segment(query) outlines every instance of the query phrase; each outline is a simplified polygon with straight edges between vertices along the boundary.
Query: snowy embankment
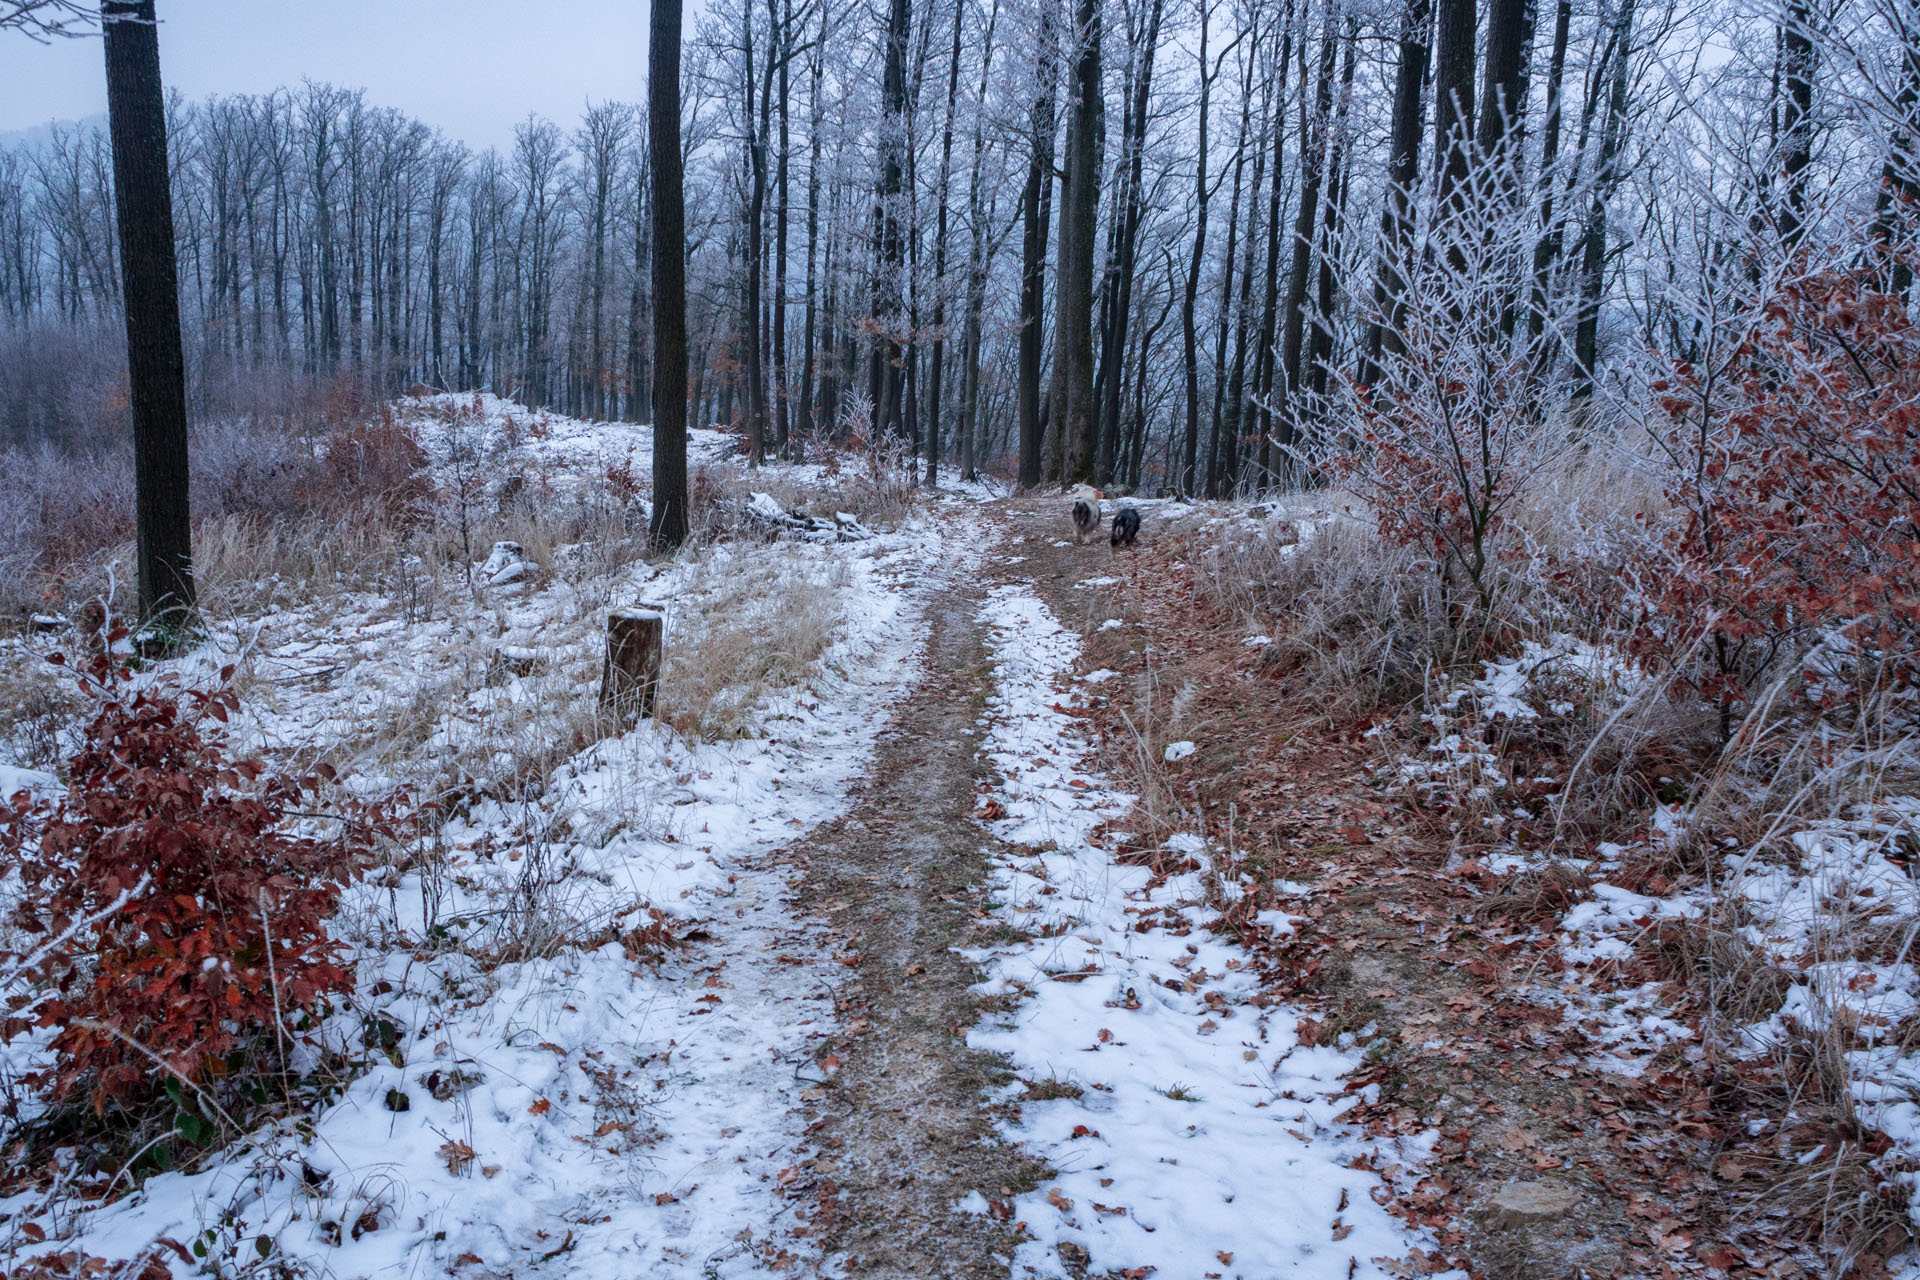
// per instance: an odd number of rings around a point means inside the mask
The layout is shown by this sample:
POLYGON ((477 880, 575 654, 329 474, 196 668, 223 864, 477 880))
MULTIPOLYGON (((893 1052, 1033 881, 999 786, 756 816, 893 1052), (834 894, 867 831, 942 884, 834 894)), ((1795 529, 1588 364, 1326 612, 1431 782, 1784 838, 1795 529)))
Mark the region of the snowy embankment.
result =
MULTIPOLYGON (((816 1045, 833 1029, 833 957, 786 908, 787 872, 769 855, 841 810, 894 700, 917 673, 922 599, 957 558, 923 519, 894 532, 848 543, 740 542, 670 561, 580 569, 592 548, 553 547, 548 563, 494 585, 440 579, 430 611, 388 592, 360 592, 214 624, 215 648, 188 675, 238 660, 246 711, 235 723, 236 745, 286 759, 332 758, 363 789, 453 781, 448 820, 418 847, 350 889, 336 924, 358 958, 358 995, 323 1027, 323 1039, 355 1060, 323 1107, 247 1133, 185 1172, 158 1173, 115 1201, 33 1190, 0 1202, 16 1258, 67 1251, 116 1260, 143 1257, 230 1274, 262 1265, 333 1276, 571 1274, 709 1277, 789 1266, 780 1170, 796 1162, 796 1095, 814 1078, 816 1045), (570 743, 563 734, 591 721, 607 602, 667 600, 669 651, 709 607, 743 609, 742 634, 774 623, 750 612, 761 584, 812 603, 829 635, 809 676, 759 699, 741 736, 703 742, 650 720, 621 736, 570 743)), ((548 419, 494 479, 548 465, 556 488, 591 485, 610 457, 646 456, 644 429, 548 419)), ((24 1040, 5 1050, 14 1072, 37 1052, 24 1040)))
MULTIPOLYGON (((996 866, 998 911, 1026 940, 977 954, 990 976, 982 992, 1018 996, 1010 1011, 984 1020, 969 1042, 1006 1053, 1025 1083, 1013 1087, 1023 1118, 1008 1134, 1051 1162, 1058 1177, 1009 1205, 981 1196, 969 1207, 1022 1221, 1030 1237, 1013 1258, 1015 1276, 1065 1277, 1071 1263, 1091 1274, 1240 1277, 1407 1276, 1409 1248, 1432 1243, 1408 1231, 1374 1201, 1383 1181, 1425 1157, 1425 1146, 1367 1140, 1341 1124, 1351 1103, 1340 1078, 1360 1063, 1356 1053, 1298 1044, 1298 1012, 1264 999, 1246 953, 1209 927, 1236 886, 1214 883, 1203 841, 1176 835, 1168 847, 1201 867, 1157 880, 1149 868, 1116 862, 1103 825, 1125 814, 1129 801, 1088 766, 1089 745, 1063 705, 1082 696, 1063 692, 1080 644, 1028 589, 1013 586, 995 591, 987 604, 999 693, 986 719, 985 750, 1004 781, 985 809, 994 834, 1023 851, 996 866)), ((1282 932, 1291 926, 1278 912, 1260 922, 1282 932)))

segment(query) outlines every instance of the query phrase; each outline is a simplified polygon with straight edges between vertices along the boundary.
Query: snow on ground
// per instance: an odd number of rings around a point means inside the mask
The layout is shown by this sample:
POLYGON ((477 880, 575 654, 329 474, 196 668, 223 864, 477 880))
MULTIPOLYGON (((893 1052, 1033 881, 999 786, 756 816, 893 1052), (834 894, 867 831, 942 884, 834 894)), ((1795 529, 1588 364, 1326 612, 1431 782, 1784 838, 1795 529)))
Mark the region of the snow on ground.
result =
POLYGON ((1359 1065, 1358 1053, 1297 1043, 1297 1011, 1262 1003, 1243 951, 1206 927, 1218 915, 1208 900, 1238 888, 1210 881, 1204 842, 1176 835, 1169 845, 1203 867, 1156 883, 1148 869, 1114 862, 1101 825, 1126 813, 1129 799, 1087 766, 1088 745, 1063 707, 1085 692, 1063 693, 1080 643, 1028 588, 996 589, 987 603, 999 691, 985 720, 985 751, 1004 779, 991 829, 1022 851, 996 865, 997 911, 1027 939, 976 954, 989 975, 982 991, 1019 996, 1009 1013, 987 1017, 970 1035, 970 1043, 1007 1054, 1025 1083, 1011 1087, 1023 1117, 1009 1135, 1052 1162, 1055 1179, 1003 1208, 979 1194, 965 1206, 981 1212, 1009 1211, 1031 1234, 1012 1259, 1014 1276, 1065 1277, 1065 1256, 1085 1259, 1090 1275, 1157 1267, 1159 1276, 1329 1277, 1406 1275, 1409 1247, 1429 1245, 1374 1203, 1382 1169, 1396 1172, 1424 1158, 1425 1144, 1366 1141, 1342 1126, 1342 1075, 1359 1065))
MULTIPOLYGON (((422 614, 392 591, 354 592, 215 623, 208 652, 175 667, 194 680, 238 658, 246 708, 233 730, 241 747, 302 760, 327 754, 358 765, 361 788, 456 779, 472 796, 434 836, 436 852, 377 869, 348 893, 337 923, 360 957, 360 998, 326 1027, 332 1040, 370 1061, 316 1115, 258 1129, 191 1173, 162 1173, 116 1202, 0 1200, 12 1236, 29 1220, 48 1237, 28 1254, 72 1249, 119 1260, 174 1240, 224 1273, 280 1260, 323 1276, 558 1274, 724 1277, 789 1266, 780 1171, 795 1162, 797 1094, 818 1078, 814 1051, 832 1027, 831 953, 786 907, 787 875, 768 855, 842 809, 892 701, 916 675, 922 599, 945 572, 965 572, 974 559, 919 517, 895 532, 852 544, 736 544, 666 562, 564 572, 564 558, 495 589, 440 583, 439 606, 422 614), (728 582, 780 579, 830 603, 833 638, 809 680, 763 699, 745 736, 700 742, 653 722, 574 751, 557 733, 590 720, 608 602, 668 600, 668 640, 728 582), (542 747, 559 746, 547 777, 523 775, 542 747), (658 922, 687 944, 661 952, 648 928, 658 922)), ((630 442, 643 466, 645 430, 548 418, 511 447, 543 458, 557 487, 588 482, 630 442)), ((486 400, 479 414, 497 432, 514 408, 486 400)), ((0 1065, 17 1072, 38 1050, 19 1040, 0 1065)), ((8 769, 10 786, 37 779, 8 769)))
MULTIPOLYGON (((629 465, 637 477, 650 475, 652 432, 646 425, 577 419, 531 409, 487 392, 438 394, 397 402, 401 413, 422 428, 423 443, 444 462, 450 436, 469 431, 475 438, 464 442, 480 458, 503 439, 511 443, 521 475, 546 473, 578 483, 604 477, 607 466, 629 465)), ((689 467, 708 466, 738 452, 739 437, 717 429, 691 428, 687 431, 689 467)))
MULTIPOLYGON (((1610 883, 1637 854, 1660 854, 1688 835, 1689 812, 1674 804, 1654 805, 1637 849, 1602 843, 1592 857, 1570 856, 1554 845, 1495 853, 1480 860, 1496 874, 1525 874, 1558 862, 1589 878, 1591 887, 1554 927, 1563 969, 1557 979, 1534 986, 1528 997, 1559 1006, 1593 1041, 1586 1066, 1620 1076, 1642 1078, 1668 1050, 1699 1060, 1707 1051, 1695 1029, 1675 1017, 1665 983, 1621 980, 1659 930, 1672 927, 1754 957, 1755 967, 1738 975, 1737 1006, 1779 987, 1773 1007, 1757 1021, 1730 1029, 1728 1052, 1747 1058, 1806 1058, 1815 1043, 1841 1042, 1838 1064, 1860 1122, 1887 1135, 1894 1145, 1880 1160, 1891 1171, 1920 1158, 1920 1054, 1912 1040, 1920 1002, 1920 891, 1911 868, 1920 842, 1920 798, 1891 796, 1826 817, 1781 817, 1752 848, 1728 842, 1703 859, 1708 874, 1647 894, 1610 883)), ((1497 747, 1501 733, 1566 716, 1606 718, 1650 691, 1647 677, 1626 659, 1565 635, 1554 635, 1507 658, 1483 663, 1483 675, 1442 689, 1425 719, 1431 733, 1427 758, 1401 760, 1401 780, 1431 797, 1472 800, 1492 809, 1481 821, 1490 828, 1549 814, 1511 805, 1510 790, 1524 783, 1558 785, 1558 778, 1513 778, 1497 747)), ((1853 749, 1831 761, 1831 774, 1896 778, 1911 768, 1910 743, 1897 743, 1868 757, 1853 749)), ((1897 1172, 1909 1189, 1910 1217, 1920 1225, 1920 1182, 1897 1172)), ((1920 1276, 1920 1261, 1901 1274, 1920 1276)))

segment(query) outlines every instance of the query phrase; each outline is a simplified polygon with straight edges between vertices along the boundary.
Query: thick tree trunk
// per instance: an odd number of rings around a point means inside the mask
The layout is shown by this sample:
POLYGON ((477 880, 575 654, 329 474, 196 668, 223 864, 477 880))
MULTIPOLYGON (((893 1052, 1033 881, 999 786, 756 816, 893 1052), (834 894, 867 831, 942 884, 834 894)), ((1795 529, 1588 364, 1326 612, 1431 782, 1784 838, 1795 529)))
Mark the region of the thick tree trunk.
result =
POLYGON ((1093 481, 1098 418, 1094 387, 1092 316, 1094 261, 1097 233, 1100 135, 1102 130, 1101 31, 1099 0, 1078 0, 1075 18, 1074 98, 1068 124, 1066 168, 1062 189, 1054 374, 1055 389, 1054 428, 1061 442, 1061 483, 1070 484, 1093 481))
MULTIPOLYGON (((1437 0, 1438 25, 1434 71, 1435 110, 1434 153, 1439 179, 1439 217, 1456 222, 1463 217, 1473 138, 1472 102, 1475 66, 1476 0, 1437 0)), ((1447 226, 1442 234, 1453 242, 1466 233, 1466 228, 1447 226)))
POLYGON ((1512 170, 1518 159, 1507 154, 1506 138, 1523 133, 1526 104, 1527 60, 1531 48, 1533 0, 1488 0, 1485 65, 1475 143, 1484 160, 1512 170))
POLYGON ((192 562, 185 368, 182 350, 165 111, 153 0, 108 0, 102 5, 109 118, 122 275, 135 464, 138 597, 141 623, 159 627, 163 637, 178 638, 191 629, 196 601, 192 562))
POLYGON ((682 544, 688 533, 686 412, 687 354, 685 269, 685 225, 680 108, 681 0, 651 0, 649 67, 649 133, 652 162, 652 277, 654 300, 653 497, 650 535, 655 545, 669 549, 682 544))

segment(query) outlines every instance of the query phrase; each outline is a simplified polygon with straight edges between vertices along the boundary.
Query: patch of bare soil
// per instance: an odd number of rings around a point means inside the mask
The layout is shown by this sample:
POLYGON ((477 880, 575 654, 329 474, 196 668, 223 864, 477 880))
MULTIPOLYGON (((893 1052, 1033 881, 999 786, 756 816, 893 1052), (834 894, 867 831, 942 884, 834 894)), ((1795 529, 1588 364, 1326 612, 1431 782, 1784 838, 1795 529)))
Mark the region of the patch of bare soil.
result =
POLYGON ((968 1048, 965 1035, 983 1009, 968 989, 978 976, 953 950, 988 943, 983 883, 993 839, 972 816, 983 773, 973 732, 991 685, 976 591, 956 582, 936 591, 927 613, 926 672, 880 740, 872 769, 848 816, 816 832, 796 855, 803 868, 796 907, 828 922, 844 942, 845 983, 835 1002, 847 1033, 822 1049, 818 1084, 801 1095, 813 1106, 814 1157, 789 1173, 787 1193, 816 1201, 809 1230, 854 1276, 932 1278, 1003 1276, 1018 1236, 996 1215, 962 1213, 956 1206, 973 1192, 1001 1201, 1036 1185, 1045 1168, 1000 1140, 995 1127, 1000 1115, 984 1094, 1010 1079, 999 1057, 968 1048))
POLYGON ((1141 761, 1139 788, 1200 819, 1221 846, 1240 849, 1264 891, 1248 895, 1247 911, 1278 906, 1306 920, 1292 937, 1257 945, 1274 995, 1317 1012, 1300 1030, 1306 1044, 1350 1034, 1369 1048, 1368 1063, 1347 1085, 1366 1098, 1350 1115, 1377 1134, 1441 1133, 1425 1178, 1397 1180, 1392 1212, 1435 1231, 1444 1249, 1425 1260, 1430 1271, 1460 1264, 1487 1280, 1817 1275, 1818 1264, 1723 1155, 1735 1139, 1697 1071, 1657 1066, 1635 1080, 1594 1069, 1587 1030, 1526 993, 1559 964, 1551 928, 1581 886, 1493 878, 1454 857, 1460 842, 1441 816, 1417 810, 1369 769, 1407 744, 1364 737, 1370 724, 1329 722, 1246 640, 1242 623, 1209 610, 1186 563, 1197 548, 1148 522, 1137 552, 1055 547, 1067 517, 1042 500, 1022 526, 1036 586, 1063 623, 1084 633, 1083 667, 1118 671, 1093 719, 1108 759, 1141 761), (1167 735, 1194 741, 1198 749, 1177 763, 1159 764, 1158 745, 1167 735))

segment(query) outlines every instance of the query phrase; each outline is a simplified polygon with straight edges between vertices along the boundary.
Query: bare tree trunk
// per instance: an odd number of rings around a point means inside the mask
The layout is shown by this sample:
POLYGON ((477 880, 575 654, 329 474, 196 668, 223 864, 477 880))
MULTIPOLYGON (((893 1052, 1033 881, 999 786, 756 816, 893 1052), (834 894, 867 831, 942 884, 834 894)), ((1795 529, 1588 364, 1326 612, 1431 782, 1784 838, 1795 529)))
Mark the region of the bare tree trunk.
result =
POLYGON ((1623 147, 1629 78, 1628 69, 1634 0, 1621 0, 1610 41, 1611 49, 1610 84, 1601 132, 1600 151, 1594 174, 1592 201, 1582 247, 1582 293, 1576 326, 1574 355, 1577 379, 1572 398, 1576 405, 1585 404, 1595 388, 1599 313, 1605 267, 1608 199, 1619 180, 1618 157, 1623 147))
POLYGON ((1797 246, 1804 234, 1804 220, 1806 215, 1807 171, 1811 163, 1812 136, 1811 101, 1816 58, 1812 26, 1814 19, 1806 0, 1786 0, 1786 20, 1781 36, 1781 73, 1784 90, 1784 108, 1782 116, 1783 153, 1780 162, 1785 185, 1785 200, 1777 215, 1782 242, 1790 250, 1797 246))
MULTIPOLYGON (((1402 351, 1403 295, 1412 227, 1412 201, 1418 178, 1424 102, 1423 90, 1429 56, 1432 20, 1432 0, 1409 0, 1403 15, 1399 41, 1399 59, 1391 117, 1387 181, 1381 224, 1379 258, 1374 298, 1376 318, 1368 327, 1365 361, 1358 380, 1365 385, 1374 382, 1382 351, 1402 351)), ((1562 0, 1563 9, 1571 0, 1562 0)))
MULTIPOLYGON (((818 282, 816 271, 819 230, 820 169, 822 148, 821 90, 825 51, 816 46, 810 67, 809 116, 809 147, 806 270, 801 371, 797 408, 797 431, 802 440, 814 430, 813 410, 814 376, 816 357, 818 282)), ((826 17, 823 5, 823 41, 826 17)))
POLYGON ((1190 497, 1195 491, 1196 470, 1198 463, 1199 407, 1198 349, 1196 307, 1200 277, 1205 255, 1209 190, 1206 179, 1208 146, 1208 120, 1212 79, 1208 62, 1208 41, 1211 6, 1208 0, 1201 0, 1200 11, 1198 131, 1195 178, 1196 230, 1183 294, 1181 315, 1186 399, 1185 429, 1178 470, 1173 480, 1176 492, 1190 497))
POLYGON ((1435 66, 1435 165, 1438 173, 1437 236, 1442 243, 1449 269, 1458 274, 1466 269, 1465 243, 1475 229, 1467 225, 1468 183, 1473 142, 1472 98, 1475 64, 1476 0, 1438 0, 1435 66))
MULTIPOLYGON (((777 28, 779 33, 775 48, 778 59, 778 108, 779 130, 775 185, 776 203, 772 332, 774 433, 777 456, 790 458, 786 325, 788 263, 790 107, 789 63, 792 56, 792 2, 784 0, 784 11, 777 28)), ((768 6, 772 17, 772 0, 768 6)))
POLYGON ((1341 85, 1335 115, 1329 127, 1327 186, 1318 250, 1318 282, 1308 352, 1307 380, 1312 393, 1310 407, 1317 419, 1324 419, 1326 412, 1325 398, 1333 349, 1333 311, 1344 220, 1343 208, 1347 186, 1346 135, 1348 114, 1356 65, 1357 26, 1350 17, 1342 68, 1341 85))
POLYGON ((1099 387, 1101 398, 1102 453, 1096 467, 1099 484, 1110 481, 1119 465, 1122 401, 1129 321, 1133 307, 1133 292, 1142 210, 1142 173, 1152 76, 1165 0, 1151 0, 1144 35, 1136 35, 1131 72, 1131 94, 1127 101, 1122 130, 1123 170, 1121 204, 1116 217, 1114 272, 1107 332, 1103 335, 1099 387))
POLYGON ((987 269, 986 212, 983 199, 981 172, 987 99, 994 37, 998 13, 998 0, 994 0, 983 42, 980 87, 977 99, 969 185, 969 206, 971 239, 963 352, 962 435, 960 445, 960 463, 963 481, 977 480, 976 452, 983 310, 987 269))
POLYGON ((1234 287, 1239 244, 1239 213, 1246 157, 1246 141, 1251 124, 1253 57, 1246 60, 1241 89, 1241 111, 1235 150, 1227 229, 1224 245, 1221 294, 1217 317, 1214 362, 1214 384, 1206 465, 1201 488, 1208 497, 1220 497, 1224 453, 1227 342, 1234 312, 1234 287))
POLYGON ((1078 0, 1074 34, 1074 98, 1067 131, 1067 163, 1062 189, 1054 375, 1055 393, 1054 428, 1061 442, 1061 480, 1064 485, 1093 481, 1098 417, 1093 385, 1092 304, 1100 173, 1099 158, 1102 117, 1100 0, 1078 0))
POLYGON ((1055 124, 1055 57, 1052 49, 1051 0, 1043 0, 1039 63, 1036 73, 1038 88, 1031 112, 1031 151, 1026 185, 1023 195, 1023 255, 1019 351, 1019 483, 1024 489, 1039 485, 1041 478, 1040 370, 1042 353, 1041 317, 1044 305, 1046 245, 1050 220, 1055 124))
MULTIPOLYGON (((749 467, 758 467, 765 462, 768 420, 761 323, 764 262, 764 215, 768 181, 767 140, 771 125, 771 92, 778 49, 769 51, 764 72, 756 72, 751 6, 743 10, 745 114, 749 131, 749 199, 746 214, 746 296, 741 331, 746 350, 744 365, 749 467), (766 85, 757 84, 757 74, 764 77, 766 85)), ((774 13, 777 0, 768 0, 769 13, 774 13)))
MULTIPOLYGON (((1916 138, 1920 136, 1920 23, 1911 5, 1901 5, 1897 22, 1901 76, 1894 103, 1895 122, 1888 139, 1876 201, 1876 213, 1873 229, 1875 239, 1885 248, 1911 235, 1916 208, 1920 206, 1920 165, 1916 165, 1916 138)), ((1895 255, 1887 274, 1887 290, 1904 300, 1913 282, 1913 266, 1905 255, 1895 255)))
POLYGON ((880 180, 877 207, 878 255, 873 315, 881 330, 874 343, 870 381, 874 415, 873 428, 876 442, 884 435, 900 436, 904 413, 903 348, 898 334, 905 303, 900 286, 905 254, 900 205, 903 197, 907 120, 906 57, 911 12, 909 0, 891 0, 883 71, 880 180))
MULTIPOLYGON (((1301 192, 1293 234, 1291 267, 1285 305, 1285 322, 1281 359, 1274 397, 1279 443, 1284 447, 1279 470, 1288 481, 1297 475, 1293 450, 1299 448, 1302 380, 1308 284, 1326 157, 1332 98, 1332 81, 1338 42, 1335 25, 1338 16, 1331 8, 1327 15, 1311 109, 1302 102, 1301 192)), ((1303 64, 1306 52, 1304 38, 1301 53, 1303 64)))
POLYGON ((153 0, 105 0, 101 11, 127 341, 130 415, 134 434, 138 596, 141 623, 156 626, 167 643, 177 643, 192 627, 196 602, 192 560, 185 370, 182 350, 165 111, 153 0))
POLYGON ((653 497, 650 536, 655 545, 670 549, 681 544, 688 533, 686 431, 687 340, 686 336, 685 225, 680 108, 681 0, 651 0, 649 67, 649 132, 652 163, 654 336, 653 497))
MULTIPOLYGON (((1273 146, 1266 238, 1267 242, 1263 313, 1255 379, 1259 404, 1258 420, 1260 437, 1253 487, 1263 492, 1273 481, 1274 408, 1279 356, 1275 349, 1279 304, 1278 271, 1282 244, 1283 168, 1288 69, 1292 56, 1296 16, 1293 1, 1289 0, 1284 14, 1280 51, 1271 76, 1279 87, 1271 119, 1273 146)), ((1305 16, 1298 17, 1304 28, 1305 16)))
MULTIPOLYGON (((1221 492, 1230 492, 1240 483, 1248 405, 1246 381, 1249 331, 1253 313, 1253 285, 1256 249, 1260 246, 1257 225, 1260 194, 1265 183, 1267 151, 1264 138, 1255 137, 1254 174, 1248 188, 1247 233, 1239 273, 1239 298, 1235 308, 1233 349, 1223 430, 1224 452, 1219 468, 1221 492)), ((1270 83, 1263 89, 1260 119, 1267 120, 1274 93, 1270 83)))
POLYGON ((1534 249, 1532 299, 1528 312, 1528 340, 1539 347, 1535 353, 1536 367, 1544 367, 1544 346, 1539 346, 1544 331, 1551 297, 1551 280, 1559 257, 1560 239, 1555 218, 1555 186, 1564 107, 1563 81, 1571 14, 1571 0, 1558 0, 1546 90, 1540 169, 1537 182, 1540 193, 1540 234, 1534 249))
POLYGON ((930 406, 926 453, 926 484, 937 487, 941 440, 942 383, 945 351, 945 304, 947 291, 948 207, 950 200, 953 126, 957 99, 961 49, 963 0, 953 0, 954 7, 947 100, 942 133, 936 235, 931 373, 930 406))

